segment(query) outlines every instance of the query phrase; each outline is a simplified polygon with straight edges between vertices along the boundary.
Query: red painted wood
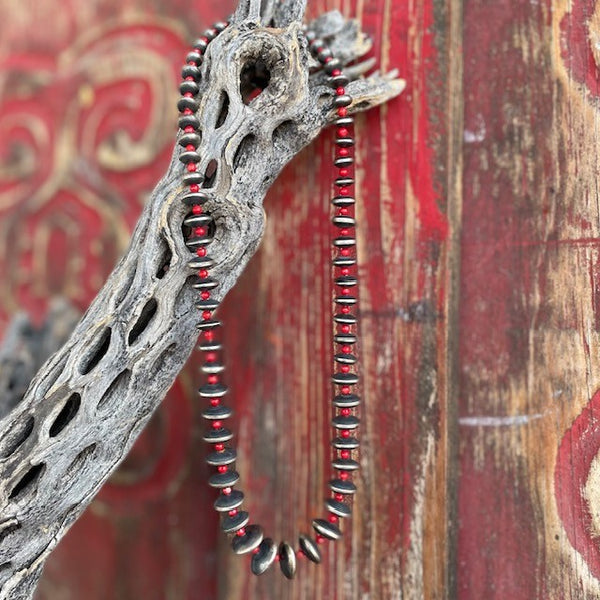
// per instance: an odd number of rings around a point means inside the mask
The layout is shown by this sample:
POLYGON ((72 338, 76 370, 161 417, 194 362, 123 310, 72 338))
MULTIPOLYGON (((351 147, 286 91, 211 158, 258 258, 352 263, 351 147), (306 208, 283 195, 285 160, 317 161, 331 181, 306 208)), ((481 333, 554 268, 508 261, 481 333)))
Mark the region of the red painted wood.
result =
MULTIPOLYGON (((359 229, 364 392, 362 472, 354 519, 345 541, 327 553, 324 569, 302 564, 305 573, 292 587, 276 573, 256 580, 227 551, 211 506, 213 493, 206 489, 198 407, 194 401, 192 364, 123 466, 51 556, 37 599, 290 598, 442 598, 449 590, 447 403, 449 382, 446 364, 447 254, 446 181, 438 168, 448 153, 448 66, 438 53, 446 28, 439 2, 407 3, 379 0, 342 6, 345 14, 357 14, 374 42, 372 54, 384 70, 398 67, 408 83, 403 97, 358 119, 359 229)), ((0 37, 4 68, 10 75, 0 93, 0 157, 0 267, 9 283, 0 290, 0 314, 4 322, 19 306, 43 316, 49 294, 65 295, 83 310, 124 248, 143 200, 165 169, 174 138, 177 72, 187 43, 203 26, 227 13, 229 7, 201 2, 121 0, 66 2, 58 12, 54 1, 40 0, 34 12, 16 4, 1 10, 0 22, 13 24, 0 37), (134 163, 118 153, 122 140, 139 144, 134 163), (139 73, 122 68, 132 62, 139 73)), ((331 142, 328 136, 316 142, 289 167, 265 200, 269 220, 264 244, 223 307, 229 375, 242 459, 239 465, 252 514, 279 538, 310 529, 310 518, 321 512, 328 472, 330 336, 328 201, 331 193, 331 142)), ((340 4, 317 2, 308 9, 313 16, 340 4)))

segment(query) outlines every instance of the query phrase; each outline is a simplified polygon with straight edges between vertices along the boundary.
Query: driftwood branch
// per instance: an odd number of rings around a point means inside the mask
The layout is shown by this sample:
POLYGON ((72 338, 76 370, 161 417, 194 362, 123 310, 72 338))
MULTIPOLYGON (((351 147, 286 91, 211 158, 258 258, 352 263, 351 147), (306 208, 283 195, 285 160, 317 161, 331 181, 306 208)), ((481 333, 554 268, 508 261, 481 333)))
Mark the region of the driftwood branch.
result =
MULTIPOLYGON (((177 145, 168 172, 155 189, 135 229, 129 249, 63 347, 41 367, 21 401, 0 423, 0 599, 20 600, 31 597, 47 556, 125 456, 174 380, 196 342, 198 313, 194 308, 195 295, 188 283, 190 255, 181 232, 187 208, 180 202, 182 168, 177 145)), ((220 283, 213 296, 220 301, 237 279, 260 242, 264 226, 263 197, 286 163, 332 121, 331 90, 308 53, 300 27, 305 3, 295 0, 283 3, 242 0, 229 28, 210 44, 202 69, 201 100, 198 115, 202 129, 199 170, 210 175, 213 200, 205 206, 217 225, 210 251, 216 263, 210 274, 220 283), (268 87, 248 105, 240 96, 240 72, 259 58, 271 74, 268 87)), ((327 40, 344 63, 360 59, 371 46, 354 21, 346 21, 338 13, 329 13, 311 24, 327 40)), ((356 79, 348 87, 355 100, 350 110, 365 110, 400 94, 404 83, 393 74, 356 79)), ((358 78, 372 63, 356 63, 349 72, 358 78)))

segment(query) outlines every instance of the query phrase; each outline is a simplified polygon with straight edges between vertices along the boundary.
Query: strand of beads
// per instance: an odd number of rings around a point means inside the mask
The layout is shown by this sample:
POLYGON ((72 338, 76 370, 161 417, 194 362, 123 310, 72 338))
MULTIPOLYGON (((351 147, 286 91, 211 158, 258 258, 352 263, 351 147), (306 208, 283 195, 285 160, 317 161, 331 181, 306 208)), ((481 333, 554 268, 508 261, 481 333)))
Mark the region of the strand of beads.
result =
POLYGON ((351 388, 359 382, 356 373, 356 358, 352 353, 352 345, 356 343, 356 318, 350 311, 357 300, 351 290, 358 283, 354 272, 356 263, 353 208, 354 200, 351 196, 353 158, 351 151, 354 142, 350 132, 353 122, 346 111, 352 100, 346 93, 347 78, 342 74, 340 61, 334 58, 323 42, 310 32, 306 33, 311 51, 327 73, 329 83, 335 88, 334 105, 337 113, 335 166, 338 170, 335 182, 338 192, 332 201, 334 208, 333 224, 341 230, 333 242, 336 253, 333 264, 336 271, 335 284, 339 291, 335 301, 341 310, 333 316, 337 327, 333 341, 339 347, 334 359, 339 368, 332 378, 338 392, 334 398, 335 413, 332 424, 339 434, 332 442, 335 452, 333 467, 338 475, 330 481, 331 497, 325 501, 329 518, 312 520, 316 538, 300 534, 297 551, 285 540, 278 545, 270 538, 265 538, 259 525, 250 523, 249 513, 241 509, 244 498, 243 491, 234 488, 240 479, 234 467, 237 456, 235 448, 230 444, 234 434, 223 425, 233 412, 222 403, 227 390, 221 379, 224 367, 220 357, 222 346, 216 337, 222 323, 212 317, 219 303, 211 298, 211 291, 219 284, 208 274, 213 262, 208 255, 210 215, 204 213, 203 206, 210 197, 210 191, 202 188, 203 178, 196 168, 201 158, 197 151, 201 141, 197 111, 203 58, 209 43, 227 27, 228 23, 217 23, 200 37, 187 57, 182 73, 179 126, 181 130, 179 142, 184 149, 179 158, 185 165, 183 180, 185 191, 182 201, 192 210, 183 223, 192 229, 185 243, 194 255, 188 265, 197 275, 191 286, 200 293, 195 305, 201 312, 199 349, 203 354, 202 370, 206 378, 199 390, 199 395, 209 403, 202 415, 211 424, 203 439, 212 446, 206 460, 216 471, 209 477, 209 485, 221 491, 213 506, 221 515, 221 529, 232 536, 232 548, 238 554, 251 553, 251 571, 257 575, 263 574, 274 562, 279 562, 283 574, 290 579, 295 576, 298 556, 303 556, 316 563, 322 562, 318 545, 342 537, 338 519, 350 516, 351 508, 345 499, 357 490, 350 474, 359 467, 351 453, 358 448, 358 441, 352 434, 359 422, 355 412, 360 400, 351 388))

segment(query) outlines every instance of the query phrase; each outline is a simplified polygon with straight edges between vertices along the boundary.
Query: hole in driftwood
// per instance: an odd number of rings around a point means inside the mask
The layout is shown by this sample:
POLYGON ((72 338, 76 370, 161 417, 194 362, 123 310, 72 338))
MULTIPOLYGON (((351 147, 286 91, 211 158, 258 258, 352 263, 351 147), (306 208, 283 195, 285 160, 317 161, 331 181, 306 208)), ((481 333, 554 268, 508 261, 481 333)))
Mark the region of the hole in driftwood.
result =
POLYGON ((157 302, 153 297, 145 304, 137 321, 131 330, 128 337, 128 344, 130 345, 134 343, 145 330, 155 315, 158 307, 157 302))
POLYGON ((173 257, 172 251, 168 243, 163 239, 161 239, 162 247, 159 257, 158 266, 156 270, 156 275, 157 279, 162 279, 168 271, 173 257))
POLYGON ((221 100, 221 108, 215 125, 215 129, 220 128, 225 122, 228 114, 230 101, 227 93, 222 91, 221 100))
POLYGON ((105 328, 91 353, 83 360, 80 366, 80 373, 83 375, 90 373, 98 364, 105 355, 109 349, 112 332, 110 328, 105 328))
POLYGON ((238 147, 234 156, 233 163, 233 170, 235 171, 239 168, 245 166, 256 150, 256 136, 253 134, 248 134, 243 138, 238 147))
POLYGON ((289 120, 282 123, 274 129, 272 136, 274 145, 281 145, 284 141, 286 137, 297 139, 298 130, 295 122, 289 120))
POLYGON ((124 370, 114 380, 100 399, 96 407, 97 412, 110 412, 114 407, 115 401, 122 400, 128 388, 131 377, 131 370, 124 370))
POLYGON ((164 350, 154 362, 149 369, 147 375, 149 380, 153 380, 163 368, 165 368, 174 357, 177 349, 177 344, 173 343, 164 350))
POLYGON ((92 443, 80 452, 71 463, 62 476, 61 481, 61 486, 64 487, 68 486, 75 482, 77 476, 82 470, 86 464, 93 456, 97 448, 97 443, 92 443))
POLYGON ((0 565, 0 585, 4 585, 2 584, 7 580, 11 573, 13 569, 13 565, 12 562, 8 561, 1 564, 0 565))
POLYGON ((212 159, 208 164, 205 171, 204 178, 202 185, 203 188, 211 188, 213 185, 216 179, 218 168, 218 163, 216 159, 212 159))
POLYGON ((66 402, 63 408, 58 415, 51 426, 49 432, 50 437, 56 437, 69 423, 76 415, 78 413, 81 403, 81 396, 77 393, 73 393, 66 402))
POLYGON ((13 425, 4 438, 0 442, 0 458, 7 458, 13 454, 27 439, 33 430, 34 424, 34 416, 29 416, 15 425, 13 425))
POLYGON ((14 487, 9 496, 9 500, 15 499, 22 495, 27 491, 35 491, 39 479, 45 469, 45 465, 43 464, 36 465, 30 468, 14 487))
POLYGON ((0 543, 1 543, 8 537, 12 534, 21 529, 21 524, 17 523, 14 523, 0 530, 0 543))
POLYGON ((271 76, 266 64, 260 59, 247 62, 243 67, 240 74, 240 92, 243 103, 247 105, 264 91, 269 84, 271 76))

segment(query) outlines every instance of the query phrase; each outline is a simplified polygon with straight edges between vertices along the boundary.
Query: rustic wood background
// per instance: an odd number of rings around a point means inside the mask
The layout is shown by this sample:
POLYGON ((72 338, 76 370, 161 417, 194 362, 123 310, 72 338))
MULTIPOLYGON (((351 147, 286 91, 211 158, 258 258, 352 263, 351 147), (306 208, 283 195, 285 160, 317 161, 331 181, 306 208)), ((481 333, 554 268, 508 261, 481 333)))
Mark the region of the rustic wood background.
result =
MULTIPOLYGON (((275 573, 251 580, 245 563, 227 553, 205 481, 199 411, 194 394, 195 364, 190 364, 128 459, 51 557, 39 588, 38 600, 357 599, 585 599, 600 596, 600 206, 599 202, 600 4, 590 0, 524 2, 468 0, 312 2, 310 16, 334 8, 358 17, 374 39, 373 53, 383 70, 398 66, 407 83, 407 92, 388 106, 358 118, 363 384, 365 401, 361 484, 351 532, 319 569, 308 565, 292 585, 275 573)), ((177 72, 189 39, 233 7, 233 3, 202 0, 38 0, 34 3, 7 0, 0 7, 0 330, 19 308, 42 320, 52 296, 65 296, 83 311, 125 247, 143 201, 167 166, 176 129, 177 72)), ((329 140, 322 138, 289 167, 266 200, 269 222, 264 244, 221 311, 226 322, 229 374, 240 432, 241 468, 252 514, 278 536, 291 536, 320 507, 327 470, 327 423, 320 407, 328 391, 328 250, 329 140)))

